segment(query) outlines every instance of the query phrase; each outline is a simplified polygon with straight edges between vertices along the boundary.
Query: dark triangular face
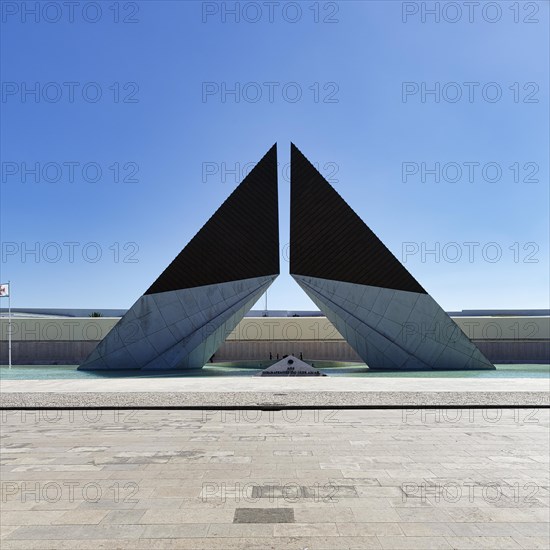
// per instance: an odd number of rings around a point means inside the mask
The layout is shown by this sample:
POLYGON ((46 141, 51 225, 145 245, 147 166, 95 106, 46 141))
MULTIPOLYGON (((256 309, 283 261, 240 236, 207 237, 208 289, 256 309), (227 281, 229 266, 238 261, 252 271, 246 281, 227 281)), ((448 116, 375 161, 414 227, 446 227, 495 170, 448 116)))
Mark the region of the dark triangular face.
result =
POLYGON ((151 294, 232 281, 279 274, 279 239, 278 216, 277 171, 277 152, 275 144, 188 244, 144 294, 151 294))
POLYGON ((290 274, 300 275, 392 289, 422 293, 426 292, 416 280, 348 205, 299 150, 291 143, 291 185, 290 274))

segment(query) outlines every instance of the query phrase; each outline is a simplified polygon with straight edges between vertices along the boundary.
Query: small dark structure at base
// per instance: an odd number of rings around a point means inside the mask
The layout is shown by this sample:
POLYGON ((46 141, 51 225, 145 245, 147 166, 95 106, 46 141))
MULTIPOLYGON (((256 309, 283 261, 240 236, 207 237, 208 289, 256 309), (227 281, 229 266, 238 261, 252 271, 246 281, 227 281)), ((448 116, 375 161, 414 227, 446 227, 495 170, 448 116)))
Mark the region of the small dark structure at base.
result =
POLYGON ((281 360, 275 363, 258 374, 256 376, 327 376, 307 363, 299 359, 292 355, 288 355, 281 360))

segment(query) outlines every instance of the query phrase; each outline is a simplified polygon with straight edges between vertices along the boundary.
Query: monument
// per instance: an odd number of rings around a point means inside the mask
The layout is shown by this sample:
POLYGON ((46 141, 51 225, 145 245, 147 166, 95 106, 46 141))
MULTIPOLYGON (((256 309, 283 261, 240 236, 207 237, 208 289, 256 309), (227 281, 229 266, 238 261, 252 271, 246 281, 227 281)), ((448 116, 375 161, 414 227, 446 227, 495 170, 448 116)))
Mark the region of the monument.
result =
MULTIPOLYGON (((494 369, 490 362, 297 148, 291 144, 291 183, 290 274, 371 369, 404 370, 494 369)), ((79 368, 94 370, 140 369, 144 370, 197 369, 205 365, 239 322, 279 274, 279 241, 277 173, 277 151, 274 145, 182 251, 98 345, 79 368)))

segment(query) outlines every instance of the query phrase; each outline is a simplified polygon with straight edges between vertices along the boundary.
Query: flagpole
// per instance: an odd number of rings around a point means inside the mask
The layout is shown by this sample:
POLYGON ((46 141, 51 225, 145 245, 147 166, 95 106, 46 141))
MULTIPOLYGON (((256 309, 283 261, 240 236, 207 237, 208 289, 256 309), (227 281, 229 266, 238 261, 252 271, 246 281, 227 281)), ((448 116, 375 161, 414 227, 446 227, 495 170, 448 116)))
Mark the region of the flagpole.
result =
POLYGON ((8 280, 8 357, 9 369, 13 368, 12 367, 12 338, 11 333, 12 335, 11 314, 11 284, 8 280))

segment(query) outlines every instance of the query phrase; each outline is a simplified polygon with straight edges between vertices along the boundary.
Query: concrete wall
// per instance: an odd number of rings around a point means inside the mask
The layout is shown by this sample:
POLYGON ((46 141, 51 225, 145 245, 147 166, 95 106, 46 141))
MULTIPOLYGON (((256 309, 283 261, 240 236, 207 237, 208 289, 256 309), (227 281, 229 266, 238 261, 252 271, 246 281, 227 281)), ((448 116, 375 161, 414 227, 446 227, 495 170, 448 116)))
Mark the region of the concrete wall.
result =
MULTIPOLYGON (((115 325, 119 321, 119 317, 82 318, 72 317, 47 318, 43 317, 26 317, 22 318, 12 318, 12 341, 22 340, 27 341, 97 341, 101 340, 115 325)), ((0 320, 0 341, 7 341, 8 331, 8 319, 3 316, 0 320)))
MULTIPOLYGON (((17 365, 71 365, 80 364, 99 343, 96 341, 14 341, 12 344, 12 364, 17 365)), ((1 341, 0 350, 0 364, 4 365, 8 364, 8 347, 6 341, 1 341)))
MULTIPOLYGON (((342 340, 342 337, 326 317, 247 317, 242 320, 228 337, 228 341, 239 340, 243 341, 328 340, 342 340)), ((43 341, 99 341, 118 323, 119 317, 81 318, 58 318, 28 317, 12 319, 12 340, 43 341)), ((468 337, 477 340, 539 340, 550 339, 550 317, 514 317, 510 316, 494 317, 462 317, 452 318, 468 337)), ((8 320, 3 316, 0 320, 0 341, 7 340, 8 328, 8 320)), ((444 333, 446 327, 418 327, 427 332, 434 331, 444 333)))
MULTIPOLYGON (((242 320, 216 354, 215 361, 267 359, 270 355, 301 354, 308 359, 344 361, 360 361, 353 350, 325 317, 247 317, 242 320)), ((29 317, 12 319, 12 359, 14 364, 79 364, 120 319, 115 317, 89 318, 60 318, 29 317)), ((550 363, 550 317, 513 316, 487 317, 460 317, 453 318, 460 327, 492 361, 499 363, 514 362, 522 363, 533 362, 550 363)), ((8 359, 7 338, 8 323, 6 318, 0 318, 0 364, 6 364, 8 359)), ((446 338, 446 327, 417 327, 431 337, 446 338)))

